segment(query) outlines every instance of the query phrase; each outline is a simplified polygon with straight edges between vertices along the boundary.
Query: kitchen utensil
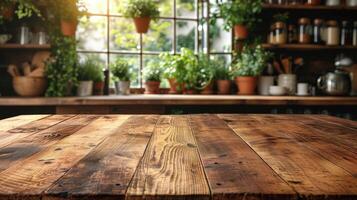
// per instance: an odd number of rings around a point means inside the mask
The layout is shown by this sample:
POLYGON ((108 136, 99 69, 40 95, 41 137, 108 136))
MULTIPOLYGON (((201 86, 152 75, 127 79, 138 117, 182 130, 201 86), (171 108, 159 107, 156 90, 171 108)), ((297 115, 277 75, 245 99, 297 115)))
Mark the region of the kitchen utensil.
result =
POLYGON ((29 44, 31 40, 32 36, 32 32, 31 34, 30 29, 28 26, 24 25, 23 25, 19 28, 18 43, 22 45, 29 44))
POLYGON ((349 74, 344 72, 338 71, 337 70, 334 72, 330 72, 325 75, 318 78, 317 83, 318 88, 324 92, 325 94, 332 95, 336 95, 340 96, 341 95, 345 95, 349 94, 350 90, 350 81, 349 74))
POLYGON ((37 68, 31 72, 28 76, 31 77, 45 77, 45 69, 43 68, 37 68))
POLYGON ((295 95, 296 93, 296 82, 297 78, 295 74, 280 74, 278 78, 278 86, 285 87, 287 90, 287 94, 291 95, 295 95))
POLYGON ((269 95, 269 90, 270 86, 274 85, 274 76, 260 76, 258 82, 258 93, 261 95, 269 95))
POLYGON ((13 77, 21 76, 20 75, 20 73, 17 67, 18 66, 13 65, 9 65, 7 70, 9 74, 13 77))
POLYGON ((279 74, 283 74, 284 73, 283 70, 282 70, 280 65, 279 62, 275 61, 273 61, 273 65, 275 69, 279 74))
POLYGON ((337 56, 335 60, 335 64, 336 68, 347 67, 352 65, 353 63, 353 62, 352 58, 348 57, 343 54, 341 54, 337 56))
POLYGON ((12 35, 8 34, 0 34, 0 44, 4 44, 8 42, 12 37, 12 35))
POLYGON ((357 64, 356 64, 354 65, 353 65, 349 67, 343 67, 343 70, 347 72, 349 72, 351 81, 351 95, 357 95, 357 64))
POLYGON ((32 59, 32 65, 38 68, 45 68, 46 62, 50 57, 51 53, 48 51, 42 51, 35 53, 35 54, 32 59))
POLYGON ((298 83, 297 86, 297 95, 300 96, 306 96, 310 95, 309 90, 309 84, 307 83, 298 83))
POLYGON ((47 32, 41 31, 37 33, 36 32, 33 43, 41 45, 44 45, 48 43, 48 37, 46 33, 47 32))
POLYGON ((29 77, 19 76, 13 78, 13 87, 16 93, 21 96, 28 97, 40 96, 43 95, 46 89, 47 85, 47 80, 44 78, 37 78, 29 77))
POLYGON ((22 69, 24 76, 28 76, 31 72, 31 65, 30 64, 26 62, 27 63, 23 63, 22 65, 22 69))
POLYGON ((286 89, 285 87, 277 86, 270 86, 269 89, 269 94, 275 96, 281 96, 286 94, 286 89))

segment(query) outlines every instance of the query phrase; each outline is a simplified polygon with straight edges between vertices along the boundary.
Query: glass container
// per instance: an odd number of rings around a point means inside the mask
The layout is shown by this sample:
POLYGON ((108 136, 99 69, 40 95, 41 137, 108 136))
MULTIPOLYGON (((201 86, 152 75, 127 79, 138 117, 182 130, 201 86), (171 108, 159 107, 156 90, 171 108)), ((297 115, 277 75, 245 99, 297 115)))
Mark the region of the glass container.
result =
POLYGON ((299 40, 298 42, 302 44, 307 44, 311 43, 311 32, 312 34, 311 20, 307 18, 300 18, 299 21, 299 40))

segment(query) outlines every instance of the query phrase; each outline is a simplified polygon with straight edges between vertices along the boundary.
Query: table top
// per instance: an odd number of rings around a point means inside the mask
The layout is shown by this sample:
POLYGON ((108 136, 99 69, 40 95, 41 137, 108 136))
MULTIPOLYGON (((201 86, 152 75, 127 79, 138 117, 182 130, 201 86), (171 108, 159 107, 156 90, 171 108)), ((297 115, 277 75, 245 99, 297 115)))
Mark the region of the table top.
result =
POLYGON ((357 122, 325 116, 303 115, 228 115, 186 115, 168 116, 146 115, 41 115, 18 116, 0 121, 0 199, 41 199, 45 200, 78 199, 236 199, 357 199, 357 122))

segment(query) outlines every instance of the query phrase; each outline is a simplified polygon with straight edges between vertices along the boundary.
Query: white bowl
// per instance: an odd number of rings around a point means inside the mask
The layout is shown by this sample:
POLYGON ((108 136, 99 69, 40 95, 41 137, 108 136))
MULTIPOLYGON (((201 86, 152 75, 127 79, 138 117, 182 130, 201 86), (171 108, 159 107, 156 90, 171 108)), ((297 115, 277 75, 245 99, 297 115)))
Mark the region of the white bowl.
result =
POLYGON ((0 34, 0 44, 4 44, 9 41, 12 37, 12 35, 8 34, 0 34))
POLYGON ((286 88, 281 86, 270 86, 269 89, 269 94, 275 96, 281 96, 286 94, 286 88))

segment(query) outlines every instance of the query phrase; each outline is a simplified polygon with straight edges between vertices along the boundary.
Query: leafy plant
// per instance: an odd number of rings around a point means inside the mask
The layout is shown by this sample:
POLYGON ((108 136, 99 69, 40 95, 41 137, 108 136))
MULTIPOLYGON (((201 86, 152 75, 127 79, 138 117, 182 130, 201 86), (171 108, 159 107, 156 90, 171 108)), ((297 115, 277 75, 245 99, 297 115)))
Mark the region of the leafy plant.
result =
POLYGON ((40 11, 37 7, 33 2, 33 0, 15 0, 18 4, 17 8, 15 12, 17 15, 18 19, 20 19, 30 17, 34 15, 34 14, 40 17, 42 16, 40 11))
POLYGON ((223 65, 219 65, 215 68, 214 73, 214 79, 217 80, 231 80, 232 76, 231 70, 227 67, 223 65))
POLYGON ((125 60, 121 58, 118 59, 114 62, 116 63, 111 64, 110 68, 114 77, 115 77, 120 81, 130 81, 131 75, 130 71, 130 67, 129 63, 125 60))
POLYGON ((272 54, 270 52, 266 51, 259 45, 251 47, 247 46, 244 47, 242 52, 234 62, 232 65, 234 75, 237 76, 256 76, 260 75, 266 66, 267 61, 271 58, 272 54))
POLYGON ((81 81, 95 81, 99 82, 103 80, 103 74, 100 67, 98 67, 98 63, 95 60, 91 59, 86 59, 86 60, 78 65, 78 80, 81 81))
POLYGON ((256 16, 261 13, 263 0, 217 0, 218 5, 218 9, 212 14, 211 21, 210 19, 211 24, 215 24, 218 18, 222 17, 224 21, 224 29, 228 31, 236 25, 244 25, 249 28, 253 28, 252 27, 261 20, 256 16))
POLYGON ((289 20, 289 13, 287 12, 285 13, 279 13, 274 15, 273 18, 275 22, 285 22, 283 23, 287 22, 288 18, 289 20))
POLYGON ((159 62, 156 60, 151 60, 148 64, 143 71, 145 81, 155 81, 160 82, 162 77, 163 71, 161 67, 159 62))
POLYGON ((67 21, 77 21, 79 17, 85 16, 87 14, 87 10, 84 4, 81 0, 57 0, 52 3, 56 3, 56 7, 58 7, 58 14, 59 14, 61 19, 67 21))
POLYGON ((152 0, 129 0, 128 4, 127 4, 123 10, 124 16, 129 18, 148 17, 152 18, 153 19, 157 19, 157 16, 158 18, 160 13, 159 11, 157 2, 155 2, 152 0))

